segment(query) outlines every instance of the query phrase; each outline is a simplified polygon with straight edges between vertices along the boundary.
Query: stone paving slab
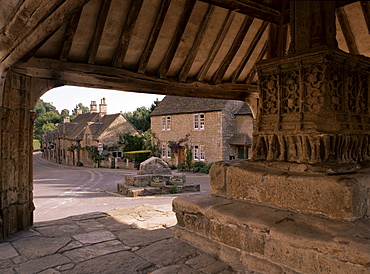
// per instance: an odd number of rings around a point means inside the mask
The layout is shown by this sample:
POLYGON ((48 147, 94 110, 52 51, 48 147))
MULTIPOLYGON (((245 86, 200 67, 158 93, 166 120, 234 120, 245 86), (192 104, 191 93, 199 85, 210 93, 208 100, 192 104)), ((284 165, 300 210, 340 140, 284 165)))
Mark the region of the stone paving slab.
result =
POLYGON ((190 274, 205 273, 237 273, 231 267, 205 254, 186 243, 172 237, 172 229, 176 222, 175 214, 172 210, 172 206, 167 204, 159 206, 144 205, 128 208, 115 209, 107 212, 94 212, 46 222, 40 222, 29 228, 10 237, 0 244, 0 273, 40 273, 44 274, 69 273, 151 273, 155 274, 178 273, 190 274))

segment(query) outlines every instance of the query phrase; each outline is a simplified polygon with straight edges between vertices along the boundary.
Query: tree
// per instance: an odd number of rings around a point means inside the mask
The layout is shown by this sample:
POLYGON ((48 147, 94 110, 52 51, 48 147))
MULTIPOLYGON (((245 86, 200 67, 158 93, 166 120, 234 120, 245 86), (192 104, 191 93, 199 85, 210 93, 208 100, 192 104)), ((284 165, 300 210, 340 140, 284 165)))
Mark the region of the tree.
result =
POLYGON ((36 119, 35 118, 34 131, 34 138, 40 141, 41 143, 42 139, 42 134, 45 132, 53 131, 55 128, 56 123, 61 123, 62 119, 55 107, 50 104, 51 103, 46 103, 41 99, 37 102, 35 111, 38 115, 36 119))
POLYGON ((127 112, 126 111, 125 116, 136 128, 136 129, 142 132, 145 132, 150 129, 150 115, 151 113, 156 107, 160 102, 157 98, 152 104, 150 108, 147 108, 144 106, 137 108, 135 111, 131 112, 127 112))
POLYGON ((84 106, 82 103, 78 103, 80 104, 77 104, 75 108, 72 111, 72 115, 77 115, 77 109, 82 109, 82 113, 88 113, 90 111, 89 107, 84 106))

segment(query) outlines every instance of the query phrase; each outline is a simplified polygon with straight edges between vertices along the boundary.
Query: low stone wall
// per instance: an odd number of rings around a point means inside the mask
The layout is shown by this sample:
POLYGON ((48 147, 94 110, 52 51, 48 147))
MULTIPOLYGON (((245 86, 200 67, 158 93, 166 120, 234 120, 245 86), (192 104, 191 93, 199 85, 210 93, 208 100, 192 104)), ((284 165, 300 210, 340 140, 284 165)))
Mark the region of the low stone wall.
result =
POLYGON ((269 162, 239 161, 235 160, 215 163, 210 172, 211 194, 223 197, 240 199, 265 204, 272 204, 281 207, 309 213, 321 214, 334 219, 348 221, 370 216, 370 169, 360 169, 358 165, 352 164, 325 166, 279 162, 269 162))
POLYGON ((117 168, 124 169, 128 169, 132 170, 136 169, 135 164, 134 162, 116 162, 116 168, 119 167, 117 168))
POLYGON ((352 222, 342 222, 323 218, 308 214, 296 213, 290 211, 254 204, 244 201, 237 201, 219 197, 204 195, 202 196, 192 196, 185 199, 177 198, 173 201, 173 208, 176 214, 178 223, 173 232, 175 237, 179 238, 224 261, 243 273, 243 269, 266 273, 370 273, 370 219, 365 219, 352 222))
POLYGON ((119 183, 117 185, 117 192, 127 196, 129 197, 148 196, 153 195, 168 194, 172 194, 188 192, 199 192, 200 190, 200 185, 192 184, 171 185, 167 185, 159 187, 149 187, 151 186, 141 187, 129 186, 129 185, 122 183, 123 184, 119 183))
POLYGON ((142 187, 149 186, 151 181, 156 178, 162 180, 166 182, 168 185, 171 178, 172 177, 176 177, 182 179, 182 183, 186 183, 186 175, 182 173, 174 173, 169 175, 159 174, 154 174, 134 175, 125 175, 125 184, 131 186, 142 187))

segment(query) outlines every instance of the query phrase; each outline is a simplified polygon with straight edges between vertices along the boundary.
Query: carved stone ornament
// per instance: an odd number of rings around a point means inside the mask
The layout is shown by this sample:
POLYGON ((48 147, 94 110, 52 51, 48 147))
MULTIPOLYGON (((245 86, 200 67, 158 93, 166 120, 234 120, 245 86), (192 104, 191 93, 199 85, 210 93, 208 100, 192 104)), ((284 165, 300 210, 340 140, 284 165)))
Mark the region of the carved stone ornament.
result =
POLYGON ((369 146, 370 138, 369 91, 370 60, 366 57, 350 55, 338 50, 331 50, 324 48, 319 51, 261 62, 257 66, 259 77, 260 100, 254 137, 253 146, 253 160, 286 161, 293 162, 312 163, 325 162, 350 163, 370 160, 370 151, 369 146))

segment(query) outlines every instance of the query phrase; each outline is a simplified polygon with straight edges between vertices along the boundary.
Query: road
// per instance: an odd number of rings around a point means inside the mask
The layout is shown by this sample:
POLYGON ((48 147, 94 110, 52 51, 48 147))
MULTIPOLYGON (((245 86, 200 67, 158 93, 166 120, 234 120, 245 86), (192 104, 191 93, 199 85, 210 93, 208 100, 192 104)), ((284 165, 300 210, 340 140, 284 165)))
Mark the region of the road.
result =
POLYGON ((164 204, 170 204, 175 197, 187 195, 196 195, 209 193, 209 175, 198 173, 192 173, 186 172, 187 182, 197 183, 201 185, 201 193, 184 194, 162 195, 133 198, 127 197, 116 193, 116 184, 124 181, 124 174, 135 174, 137 170, 132 170, 78 167, 62 165, 50 162, 42 158, 39 151, 34 154, 34 201, 36 208, 34 216, 34 221, 45 221, 63 218, 68 216, 99 211, 107 211, 115 208, 119 208, 135 206, 143 204, 157 205, 164 204))

